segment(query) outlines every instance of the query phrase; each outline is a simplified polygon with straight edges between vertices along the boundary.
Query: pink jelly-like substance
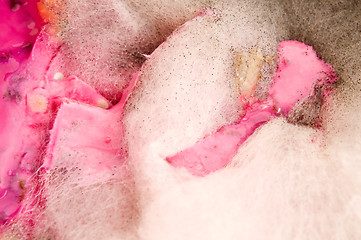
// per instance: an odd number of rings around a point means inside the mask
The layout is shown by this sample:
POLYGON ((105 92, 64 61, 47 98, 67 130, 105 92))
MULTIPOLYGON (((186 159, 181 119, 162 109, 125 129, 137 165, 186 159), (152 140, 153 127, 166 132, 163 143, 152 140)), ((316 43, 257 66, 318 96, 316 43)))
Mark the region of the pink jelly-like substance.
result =
MULTIPOLYGON (((0 91, 3 96, 0 100, 0 110, 2 114, 0 120, 0 222, 5 222, 18 212, 27 193, 37 183, 32 181, 32 176, 36 175, 37 170, 42 167, 46 170, 64 167, 78 167, 84 185, 122 175, 122 168, 124 159, 123 129, 121 123, 124 105, 136 84, 138 77, 134 76, 128 87, 123 91, 121 101, 115 106, 111 107, 109 102, 91 87, 75 76, 56 77, 58 66, 62 64, 58 55, 61 47, 56 38, 49 36, 45 28, 39 35, 29 57, 9 56, 5 65, 0 65, 2 70, 0 91)), ((331 67, 318 58, 310 46, 294 41, 285 41, 280 44, 279 51, 278 68, 267 101, 254 100, 250 105, 244 106, 245 112, 235 124, 220 128, 216 133, 205 138, 189 148, 167 159, 171 165, 188 169, 192 174, 202 176, 226 166, 235 154, 239 146, 260 126, 281 113, 286 117, 296 103, 310 96, 316 84, 327 84, 337 80, 331 67)))
POLYGON ((122 97, 119 103, 110 109, 104 109, 90 105, 77 102, 69 102, 62 104, 59 110, 52 129, 46 155, 43 166, 46 170, 57 168, 76 167, 83 178, 84 182, 78 184, 90 185, 94 180, 99 181, 100 178, 107 179, 114 177, 116 175, 123 174, 122 169, 125 156, 123 138, 122 114, 125 104, 136 84, 138 72, 133 77, 128 86, 123 92, 122 97), (64 161, 64 156, 67 156, 64 161))
MULTIPOLYGON (((321 85, 326 85, 337 81, 337 78, 332 67, 318 58, 315 51, 308 45, 295 41, 285 41, 280 43, 278 51, 278 65, 273 84, 270 89, 268 99, 264 101, 254 101, 254 103, 245 107, 245 115, 240 117, 239 121, 232 125, 222 127, 214 134, 206 137, 192 146, 166 159, 172 166, 185 168, 194 175, 199 176, 203 176, 222 168, 228 164, 236 153, 238 149, 257 128, 280 114, 286 117, 298 102, 300 102, 311 96, 315 87, 321 85)), ((243 99, 242 95, 239 99, 243 99)))
POLYGON ((327 84, 337 81, 337 78, 332 67, 317 57, 316 53, 311 47, 296 41, 285 41, 280 43, 278 53, 278 67, 274 78, 274 82, 269 91, 269 94, 275 105, 281 110, 282 114, 286 115, 289 113, 296 103, 304 99, 310 95, 313 88, 316 83, 327 84))
POLYGON ((56 37, 50 35, 47 26, 41 31, 43 23, 37 13, 36 1, 10 1, 0 2, 0 26, 2 30, 0 34, 0 92, 2 96, 0 103, 0 224, 4 223, 15 215, 20 209, 24 202, 24 198, 37 189, 36 175, 41 166, 47 170, 62 164, 57 161, 66 149, 73 148, 81 153, 87 161, 82 163, 88 167, 94 161, 92 178, 96 178, 96 172, 100 172, 99 165, 100 159, 113 159, 111 163, 103 161, 106 166, 115 165, 116 159, 123 158, 120 141, 122 130, 119 119, 126 100, 135 84, 136 77, 132 80, 127 89, 123 90, 121 101, 110 112, 104 109, 111 107, 110 103, 93 88, 75 76, 68 75, 64 77, 62 73, 57 72, 64 63, 61 59, 61 45, 56 37), (67 124, 75 121, 83 121, 83 128, 72 129, 68 142, 60 141, 62 134, 66 134, 67 124), (88 131, 95 128, 97 131, 88 131))
POLYGON ((225 166, 233 156, 241 144, 254 132, 256 128, 270 120, 275 114, 275 112, 272 105, 267 102, 258 102, 246 107, 246 113, 237 124, 225 126, 221 128, 214 134, 205 138, 188 149, 184 150, 172 157, 166 159, 169 163, 175 167, 184 167, 192 173, 192 174, 202 176, 215 171, 225 166))
POLYGON ((35 0, 24 1, 26 0, 9 0, 0 2, 0 78, 1 82, 7 73, 14 72, 19 67, 21 62, 26 59, 29 55, 36 38, 41 29, 43 23, 37 12, 37 1, 35 0))
POLYGON ((35 43, 30 56, 19 64, 18 70, 8 76, 1 82, 0 91, 2 98, 0 98, 0 109, 1 113, 0 124, 0 222, 8 219, 17 212, 28 189, 32 187, 31 179, 42 164, 42 155, 46 149, 46 145, 49 138, 49 130, 51 129, 59 107, 63 103, 71 100, 102 107, 109 107, 110 103, 87 84, 74 76, 66 77, 62 79, 54 79, 58 63, 56 57, 59 47, 56 41, 44 30, 39 36, 35 43))
POLYGON ((7 1, 1 1, 0 6, 0 26, 1 30, 0 35, 0 40, 1 44, 0 49, 1 52, 8 51, 14 51, 15 49, 19 49, 34 42, 37 36, 40 31, 42 24, 41 18, 37 14, 37 1, 29 0, 31 1, 17 0, 11 0, 7 1))

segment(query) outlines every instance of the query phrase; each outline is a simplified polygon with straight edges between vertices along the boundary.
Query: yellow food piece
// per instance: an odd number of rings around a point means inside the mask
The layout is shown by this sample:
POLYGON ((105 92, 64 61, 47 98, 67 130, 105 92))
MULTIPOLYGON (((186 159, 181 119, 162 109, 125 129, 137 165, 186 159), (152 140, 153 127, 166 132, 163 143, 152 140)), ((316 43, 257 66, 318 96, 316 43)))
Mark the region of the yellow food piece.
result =
POLYGON ((39 94, 31 94, 27 96, 27 104, 30 110, 35 113, 44 113, 47 111, 48 107, 48 101, 46 97, 39 94))
POLYGON ((109 105, 107 101, 103 99, 102 99, 98 101, 97 104, 98 107, 105 109, 109 108, 109 105))
POLYGON ((258 80, 261 78, 262 73, 261 73, 263 61, 264 58, 262 53, 258 47, 254 47, 256 48, 252 48, 250 52, 236 52, 234 58, 235 72, 237 84, 237 88, 242 96, 247 97, 251 96, 256 88, 258 80))

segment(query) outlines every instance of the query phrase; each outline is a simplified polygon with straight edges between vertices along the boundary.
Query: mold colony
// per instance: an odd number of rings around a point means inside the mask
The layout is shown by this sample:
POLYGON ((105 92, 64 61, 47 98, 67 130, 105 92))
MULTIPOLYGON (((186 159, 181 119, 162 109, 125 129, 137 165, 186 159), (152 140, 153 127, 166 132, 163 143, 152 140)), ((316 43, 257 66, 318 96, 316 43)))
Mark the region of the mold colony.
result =
MULTIPOLYGON (((333 67, 322 60, 311 46, 289 39, 281 19, 264 17, 270 12, 268 2, 255 6, 251 1, 240 4, 232 1, 183 3, 179 4, 164 2, 144 5, 135 1, 3 1, 1 26, 7 30, 1 32, 0 87, 2 97, 0 101, 0 209, 1 237, 69 239, 169 239, 173 237, 201 239, 229 239, 271 235, 279 239, 297 236, 329 236, 327 231, 315 233, 312 227, 301 234, 293 231, 297 224, 285 228, 291 230, 276 232, 267 224, 278 218, 279 211, 267 209, 267 200, 272 207, 284 201, 285 216, 296 209, 292 202, 304 209, 310 209, 311 219, 321 222, 328 228, 332 224, 321 217, 337 206, 333 201, 349 206, 348 196, 352 199, 357 213, 357 191, 346 191, 339 182, 350 181, 352 186, 358 186, 358 180, 344 166, 344 178, 325 177, 329 192, 315 191, 304 187, 302 179, 294 180, 299 173, 317 189, 319 182, 310 176, 323 174, 323 168, 334 174, 333 157, 327 158, 328 147, 320 147, 328 134, 323 117, 328 108, 332 108, 335 84, 338 78, 333 67), (318 192, 324 193, 327 204, 321 215, 313 215, 319 201, 318 192), (217 221, 207 217, 213 211, 228 223, 224 232, 219 229, 217 221), (286 183, 272 192, 261 188, 273 181, 286 183), (213 206, 219 201, 227 205, 228 198, 230 207, 219 211, 213 206), (333 188, 346 192, 341 199, 334 195, 333 188), (261 231, 256 230, 256 223, 259 216, 264 225, 261 231), (290 190, 287 181, 294 184, 300 192, 290 190), (268 157, 253 150, 259 144, 260 152, 271 153, 268 157), (254 199, 255 207, 247 207, 247 199, 254 199), (172 229, 172 221, 180 223, 179 229, 172 229), (157 11, 157 6, 162 4, 170 8, 157 11), (272 143, 282 150, 271 152, 272 143), (299 196, 303 190, 309 198, 305 200, 299 196), (280 145, 273 143, 273 135, 280 145), (295 174, 287 175, 287 168, 295 174), (251 189, 246 186, 262 186, 251 189), (308 157, 314 161, 304 161, 308 157), (203 229, 200 225, 210 226, 203 229)), ((344 236, 357 235, 357 230, 351 226, 344 236)), ((302 222, 304 215, 292 214, 297 221, 302 222)))

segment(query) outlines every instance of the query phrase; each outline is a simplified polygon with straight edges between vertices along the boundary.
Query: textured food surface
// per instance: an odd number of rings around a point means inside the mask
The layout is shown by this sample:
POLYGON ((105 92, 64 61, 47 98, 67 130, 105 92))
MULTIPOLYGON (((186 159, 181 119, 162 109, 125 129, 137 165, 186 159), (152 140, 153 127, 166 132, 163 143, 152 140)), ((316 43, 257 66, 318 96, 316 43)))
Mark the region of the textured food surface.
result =
MULTIPOLYGON (((256 85, 258 81, 250 81, 249 79, 257 69, 251 67, 253 62, 247 61, 249 67, 246 74, 244 71, 239 73, 240 78, 244 79, 240 86, 240 99, 243 101, 244 115, 239 118, 236 124, 225 126, 218 130, 214 135, 208 136, 198 142, 193 146, 173 156, 166 158, 171 165, 179 167, 184 167, 192 173, 196 175, 204 175, 217 170, 227 165, 231 160, 235 154, 238 148, 256 129, 276 116, 281 114, 287 118, 290 111, 299 103, 313 97, 315 88, 320 87, 328 87, 327 85, 338 80, 332 67, 321 60, 317 58, 316 54, 311 47, 296 41, 285 41, 280 43, 278 50, 277 63, 277 69, 269 93, 267 100, 263 101, 252 99, 253 95, 250 91, 250 82, 256 85)), ((318 101, 322 102, 325 93, 320 93, 318 101)))
POLYGON ((313 0, 244 0, 188 0, 184 1, 154 0, 3 0, 0 6, 0 239, 110 239, 143 240, 181 239, 361 239, 361 110, 360 82, 361 2, 356 0, 317 1, 313 0))

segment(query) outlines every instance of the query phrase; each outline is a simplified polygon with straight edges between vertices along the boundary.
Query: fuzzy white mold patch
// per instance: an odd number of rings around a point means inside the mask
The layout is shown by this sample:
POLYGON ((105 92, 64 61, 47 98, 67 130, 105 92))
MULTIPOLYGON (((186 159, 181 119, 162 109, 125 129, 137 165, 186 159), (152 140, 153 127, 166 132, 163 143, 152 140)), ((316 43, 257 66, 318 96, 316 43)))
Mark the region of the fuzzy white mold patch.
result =
MULTIPOLYGON (((250 0, 241 2, 233 0, 211 1, 116 1, 81 1, 67 0, 67 18, 62 38, 64 42, 60 53, 52 60, 60 65, 51 67, 51 77, 60 70, 65 76, 77 74, 109 99, 116 100, 134 71, 139 69, 147 56, 177 27, 190 18, 204 5, 211 8, 176 31, 150 57, 142 68, 137 86, 127 105, 124 120, 128 152, 123 174, 113 176, 111 172, 102 172, 97 179, 90 178, 91 164, 86 164, 85 158, 71 149, 60 149, 72 156, 64 154, 56 166, 43 175, 39 172, 34 177, 44 176, 37 182, 39 189, 32 189, 23 203, 33 207, 21 213, 4 235, 4 239, 142 239, 146 240, 181 239, 360 239, 361 211, 361 159, 360 95, 359 91, 360 67, 359 55, 360 49, 360 3, 356 1, 315 1, 311 0, 293 1, 268 1, 250 0), (263 64, 256 95, 263 98, 272 80, 275 67, 274 58, 278 42, 286 39, 295 39, 313 46, 320 57, 334 66, 342 81, 338 94, 330 105, 321 109, 322 129, 317 130, 288 123, 283 119, 274 120, 256 131, 239 150, 237 155, 226 168, 202 178, 193 177, 184 170, 171 167, 164 158, 189 146, 224 125, 234 122, 243 111, 238 104, 238 94, 234 57, 237 52, 248 53, 257 48, 270 60, 270 64, 263 64), (31 222, 35 229, 27 229, 31 222)), ((34 110, 45 111, 43 105, 34 100, 34 110)), ((100 101, 99 107, 107 107, 100 101)))
POLYGON ((138 71, 145 59, 144 54, 149 54, 177 27, 193 16, 204 5, 197 1, 192 4, 188 1, 172 4, 167 1, 122 1, 112 0, 90 1, 66 0, 65 17, 61 37, 65 43, 61 51, 65 63, 62 69, 63 73, 76 75, 95 88, 108 99, 114 102, 120 100, 121 92, 130 80, 133 74, 138 71))

